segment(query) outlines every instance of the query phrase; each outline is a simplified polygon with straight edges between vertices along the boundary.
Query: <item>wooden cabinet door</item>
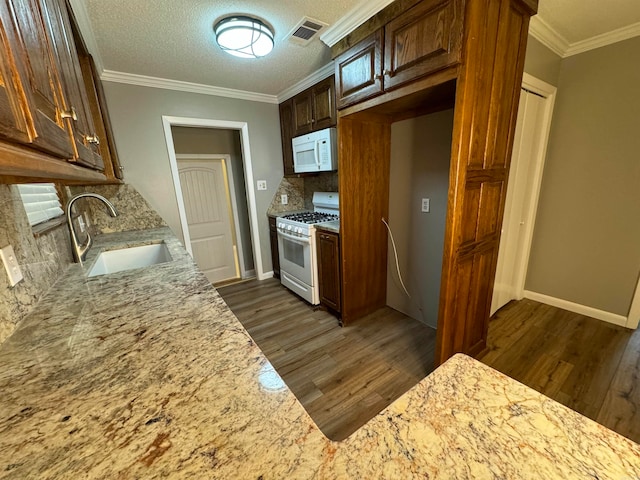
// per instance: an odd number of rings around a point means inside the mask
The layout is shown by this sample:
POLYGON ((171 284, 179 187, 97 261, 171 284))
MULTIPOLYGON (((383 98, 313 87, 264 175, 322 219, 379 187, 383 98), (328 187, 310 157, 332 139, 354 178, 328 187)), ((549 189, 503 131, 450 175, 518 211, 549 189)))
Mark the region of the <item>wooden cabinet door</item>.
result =
POLYGON ((99 150, 99 142, 93 122, 80 65, 67 10, 63 0, 40 0, 45 21, 59 69, 66 110, 74 112, 74 117, 66 119, 69 123, 69 129, 72 133, 76 151, 74 160, 86 166, 100 170, 105 169, 99 150))
POLYGON ((271 256, 273 268, 274 278, 280 278, 279 253, 277 234, 276 221, 276 217, 268 216, 269 224, 270 237, 271 249, 271 256))
POLYGON ((21 143, 30 143, 32 130, 28 115, 28 109, 18 74, 13 67, 16 61, 13 51, 9 42, 11 35, 7 33, 5 19, 8 18, 6 3, 2 2, 0 6, 0 45, 2 49, 0 53, 0 136, 21 143))
POLYGON ((283 159, 284 175, 285 177, 295 175, 294 169, 292 144, 293 132, 293 102, 291 98, 279 105, 279 110, 281 133, 283 159))
POLYGON ((336 102, 339 109, 382 93, 383 89, 382 65, 383 31, 381 28, 340 55, 335 60, 336 102))
POLYGON ((459 62, 461 57, 461 52, 463 25, 463 6, 460 0, 425 0, 390 22, 385 27, 384 74, 384 89, 388 90, 408 82, 459 62))
POLYGON ((318 276, 320 296, 320 303, 326 306, 337 312, 341 311, 340 269, 339 238, 338 234, 318 230, 316 240, 317 240, 318 262, 318 276))
POLYGON ((293 120, 293 138, 311 132, 313 128, 313 114, 312 91, 308 89, 292 98, 293 120))
POLYGON ((333 75, 315 85, 312 89, 313 123, 313 130, 318 130, 334 126, 336 125, 335 85, 335 80, 333 75))
POLYGON ((9 0, 3 4, 0 11, 3 30, 7 37, 7 47, 11 49, 15 60, 14 73, 20 80, 28 109, 28 114, 32 120, 34 129, 29 143, 45 151, 67 159, 73 158, 75 151, 63 115, 65 111, 58 74, 53 57, 50 42, 42 20, 42 14, 39 2, 35 0, 9 0))

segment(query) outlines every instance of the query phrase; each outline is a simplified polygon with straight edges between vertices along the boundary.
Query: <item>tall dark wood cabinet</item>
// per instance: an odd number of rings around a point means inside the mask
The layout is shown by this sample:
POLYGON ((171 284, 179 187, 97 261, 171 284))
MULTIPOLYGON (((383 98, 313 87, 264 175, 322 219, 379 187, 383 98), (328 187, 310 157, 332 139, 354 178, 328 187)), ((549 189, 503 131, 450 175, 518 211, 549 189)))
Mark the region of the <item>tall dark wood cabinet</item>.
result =
POLYGON ((316 231, 316 240, 318 260, 318 276, 320 299, 320 303, 324 305, 334 312, 339 314, 341 310, 340 257, 339 244, 339 234, 319 229, 316 231))
POLYGON ((477 355, 486 349, 486 338, 510 159, 520 91, 530 16, 537 11, 537 0, 396 0, 331 48, 336 62, 338 109, 340 216, 340 260, 342 268, 342 320, 346 324, 386 305, 387 257, 387 232, 381 219, 388 218, 390 141, 392 122, 454 107, 448 198, 438 320, 436 364, 440 364, 456 352, 477 355), (383 72, 378 73, 375 59, 379 37, 384 37, 382 56, 383 72), (377 81, 382 81, 382 91, 360 96, 359 89, 366 89, 377 81), (358 61, 365 65, 361 79, 356 76, 358 61))

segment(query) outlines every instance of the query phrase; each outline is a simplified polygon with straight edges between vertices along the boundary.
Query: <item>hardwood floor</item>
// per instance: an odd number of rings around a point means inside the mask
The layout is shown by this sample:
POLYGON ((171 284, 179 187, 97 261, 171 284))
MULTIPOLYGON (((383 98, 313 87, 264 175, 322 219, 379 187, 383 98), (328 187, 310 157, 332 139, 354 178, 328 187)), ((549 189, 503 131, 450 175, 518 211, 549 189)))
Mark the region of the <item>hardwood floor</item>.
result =
MULTIPOLYGON (((254 281, 218 288, 220 293, 321 430, 331 439, 338 440, 345 438, 432 371, 436 331, 391 309, 384 309, 368 318, 343 328, 339 327, 335 317, 304 302, 280 285, 276 279, 260 282, 254 281)), ((634 331, 526 299, 506 305, 490 320, 488 340, 489 351, 479 360, 640 444, 640 329, 634 331)))
POLYGON ((343 440, 417 383, 433 370, 435 330, 392 309, 386 308, 342 328, 334 316, 306 303, 280 285, 279 281, 272 279, 264 281, 250 281, 217 289, 221 295, 323 433, 332 440, 343 440))
POLYGON ((555 400, 640 444, 640 330, 633 331, 594 319, 529 300, 525 299, 517 302, 511 302, 496 313, 490 322, 488 340, 489 352, 479 360, 529 386, 555 400))

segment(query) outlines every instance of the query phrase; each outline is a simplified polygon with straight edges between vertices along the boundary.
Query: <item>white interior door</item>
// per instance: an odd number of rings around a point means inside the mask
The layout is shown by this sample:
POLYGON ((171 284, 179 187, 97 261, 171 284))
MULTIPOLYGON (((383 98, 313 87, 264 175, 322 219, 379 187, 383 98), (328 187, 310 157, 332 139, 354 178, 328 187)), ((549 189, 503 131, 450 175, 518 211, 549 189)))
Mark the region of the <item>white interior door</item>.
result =
POLYGON ((211 282, 216 283, 240 277, 236 242, 225 159, 200 160, 196 159, 178 159, 178 169, 188 226, 191 246, 195 262, 211 282))
POLYGON ((521 93, 505 206, 491 310, 491 315, 511 300, 522 298, 538 196, 550 120, 549 99, 523 89, 521 93))

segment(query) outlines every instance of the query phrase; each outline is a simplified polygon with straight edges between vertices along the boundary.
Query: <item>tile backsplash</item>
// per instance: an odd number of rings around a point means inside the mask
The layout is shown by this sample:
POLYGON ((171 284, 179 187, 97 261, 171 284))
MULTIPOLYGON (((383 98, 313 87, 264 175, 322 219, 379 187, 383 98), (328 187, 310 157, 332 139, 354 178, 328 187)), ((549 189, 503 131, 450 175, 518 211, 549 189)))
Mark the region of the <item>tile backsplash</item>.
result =
MULTIPOLYGON (((16 186, 12 185, 0 184, 0 248, 12 245, 20 267, 24 276, 23 280, 13 287, 9 286, 8 277, 0 261, 0 344, 11 335, 20 321, 52 286, 60 275, 73 261, 68 229, 65 223, 37 237, 33 235, 16 186)), ((111 218, 101 204, 94 200, 84 200, 75 204, 89 213, 92 232, 102 233, 159 227, 167 225, 134 188, 126 184, 84 187, 71 187, 69 192, 73 195, 85 192, 94 192, 102 195, 113 203, 119 214, 117 218, 111 218)))
POLYGON ((309 210, 313 210, 312 198, 315 191, 334 192, 338 191, 338 172, 327 172, 316 175, 299 178, 294 177, 290 178, 283 178, 268 210, 267 214, 276 214, 289 211, 309 210), (281 203, 281 194, 288 194, 288 205, 282 205, 281 203))
POLYGON ((34 237, 25 212, 17 187, 0 183, 0 248, 11 244, 25 279, 10 288, 4 265, 0 265, 0 343, 12 334, 17 324, 49 289, 64 270, 73 262, 68 231, 66 223, 38 237, 34 237))

